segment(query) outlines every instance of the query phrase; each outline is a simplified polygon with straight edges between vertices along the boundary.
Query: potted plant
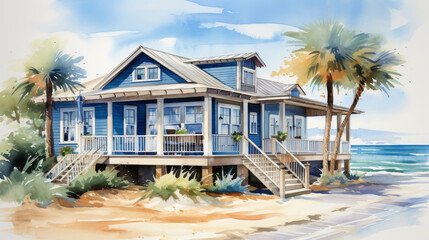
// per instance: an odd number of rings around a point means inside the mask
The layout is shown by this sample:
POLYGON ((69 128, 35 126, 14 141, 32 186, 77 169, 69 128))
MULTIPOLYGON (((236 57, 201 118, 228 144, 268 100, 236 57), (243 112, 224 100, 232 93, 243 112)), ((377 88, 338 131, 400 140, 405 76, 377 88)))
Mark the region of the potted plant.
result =
POLYGON ((189 134, 186 128, 182 128, 178 130, 176 130, 175 134, 189 134))
POLYGON ((67 155, 68 154, 72 154, 74 150, 74 149, 68 146, 66 146, 60 149, 60 155, 63 156, 67 155))
POLYGON ((277 134, 278 135, 274 137, 276 138, 279 142, 281 142, 285 141, 288 135, 288 133, 286 132, 278 131, 277 134))
POLYGON ((243 137, 243 133, 241 132, 234 131, 231 136, 233 137, 234 141, 239 142, 242 138, 243 137))

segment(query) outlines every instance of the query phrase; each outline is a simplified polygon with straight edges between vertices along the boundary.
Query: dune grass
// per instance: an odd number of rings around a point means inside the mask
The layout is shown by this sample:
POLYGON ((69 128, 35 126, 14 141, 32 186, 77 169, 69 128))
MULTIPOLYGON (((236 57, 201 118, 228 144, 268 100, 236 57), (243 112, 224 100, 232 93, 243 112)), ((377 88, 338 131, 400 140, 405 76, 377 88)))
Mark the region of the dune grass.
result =
POLYGON ((220 193, 218 194, 236 192, 243 193, 248 189, 248 185, 243 185, 243 181, 246 179, 238 177, 234 179, 234 175, 232 174, 231 173, 231 169, 228 174, 223 174, 219 177, 220 176, 217 176, 213 185, 207 188, 206 187, 206 191, 211 192, 220 193))

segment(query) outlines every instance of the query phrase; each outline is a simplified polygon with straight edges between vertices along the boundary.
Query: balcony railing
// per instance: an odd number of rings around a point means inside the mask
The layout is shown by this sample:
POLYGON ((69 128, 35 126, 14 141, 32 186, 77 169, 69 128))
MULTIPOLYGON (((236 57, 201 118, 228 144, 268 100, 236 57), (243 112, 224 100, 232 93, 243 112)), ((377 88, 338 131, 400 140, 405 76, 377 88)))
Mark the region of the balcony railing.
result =
POLYGON ((82 138, 83 148, 83 152, 92 151, 90 150, 94 151, 96 150, 101 153, 106 153, 107 151, 107 136, 83 136, 82 138))
POLYGON ((168 154, 189 154, 190 152, 195 153, 203 153, 204 149, 203 144, 203 135, 201 134, 167 134, 169 135, 164 135, 164 146, 163 151, 168 154))
MULTIPOLYGON (((287 139, 282 143, 291 153, 302 153, 323 154, 323 140, 296 139, 287 139)), ((339 153, 342 154, 350 154, 350 143, 347 141, 342 141, 339 153)), ((271 139, 265 138, 267 139, 263 139, 263 147, 264 151, 270 152, 272 143, 271 139)), ((329 148, 330 153, 333 151, 334 141, 330 141, 329 148)))
POLYGON ((213 153, 239 153, 240 151, 240 146, 239 142, 236 142, 231 135, 213 135, 213 153))
POLYGON ((114 136, 113 137, 113 145, 112 152, 132 152, 136 153, 143 152, 155 152, 157 151, 156 146, 157 148, 157 136, 155 135, 116 135, 114 136))

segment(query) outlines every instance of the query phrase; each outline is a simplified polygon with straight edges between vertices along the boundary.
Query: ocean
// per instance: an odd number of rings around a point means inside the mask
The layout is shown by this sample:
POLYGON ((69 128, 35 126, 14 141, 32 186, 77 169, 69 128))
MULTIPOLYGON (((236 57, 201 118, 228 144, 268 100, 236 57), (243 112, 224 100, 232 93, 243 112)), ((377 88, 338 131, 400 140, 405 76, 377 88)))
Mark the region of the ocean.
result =
POLYGON ((352 154, 351 165, 351 171, 374 172, 393 172, 406 173, 425 172, 429 172, 429 145, 352 145, 351 150, 352 154))

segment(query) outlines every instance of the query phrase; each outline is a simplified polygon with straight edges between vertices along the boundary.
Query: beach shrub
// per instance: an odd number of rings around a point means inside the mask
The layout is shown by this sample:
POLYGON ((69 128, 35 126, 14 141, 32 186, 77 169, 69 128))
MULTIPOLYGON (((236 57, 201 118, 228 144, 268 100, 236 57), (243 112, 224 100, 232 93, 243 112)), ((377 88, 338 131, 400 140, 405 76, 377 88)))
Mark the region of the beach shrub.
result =
POLYGON ((171 198, 178 200, 179 198, 177 194, 178 192, 183 196, 190 198, 194 203, 198 203, 198 197, 206 201, 213 201, 213 198, 207 196, 202 193, 203 189, 201 183, 194 178, 191 178, 192 173, 188 172, 182 170, 177 178, 174 171, 170 171, 170 172, 162 176, 154 181, 149 181, 147 189, 147 193, 142 197, 144 198, 159 197, 166 201, 171 198))
POLYGON ((353 180, 358 180, 362 178, 364 175, 365 177, 365 173, 363 172, 356 172, 349 174, 348 179, 353 180))
POLYGON ((22 203, 27 195, 29 195, 30 199, 35 201, 41 204, 45 204, 50 202, 55 197, 66 197, 67 192, 65 188, 56 186, 52 183, 46 178, 44 176, 43 172, 39 170, 36 170, 30 173, 27 172, 29 167, 31 167, 33 163, 28 160, 22 171, 21 171, 16 168, 12 171, 9 177, 5 177, 1 180, 0 185, 0 199, 7 201, 13 201, 18 203, 22 203))
POLYGON ((228 174, 223 174, 219 177, 220 176, 216 176, 216 179, 213 186, 206 188, 206 191, 211 192, 220 193, 218 194, 236 192, 243 193, 248 189, 248 185, 243 185, 243 182, 245 178, 242 178, 238 177, 234 179, 234 175, 232 174, 231 173, 231 169, 228 174))
POLYGON ((350 181, 343 173, 339 172, 334 172, 334 174, 333 175, 327 174, 322 175, 319 179, 320 184, 326 186, 330 185, 335 183, 344 184, 350 181))
POLYGON ((76 198, 89 191, 93 191, 97 190, 117 188, 122 188, 126 187, 130 185, 128 181, 127 181, 122 177, 117 175, 119 171, 115 170, 106 170, 97 172, 93 169, 89 169, 85 174, 79 176, 71 182, 67 188, 69 192, 69 196, 76 198))
POLYGON ((63 148, 60 148, 60 155, 63 156, 70 154, 72 154, 74 150, 75 149, 68 146, 64 146, 63 148))

